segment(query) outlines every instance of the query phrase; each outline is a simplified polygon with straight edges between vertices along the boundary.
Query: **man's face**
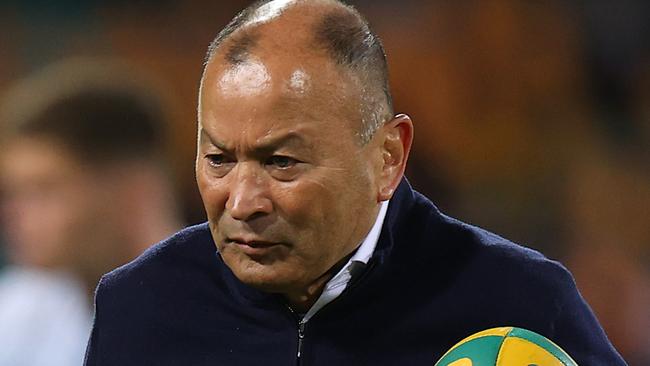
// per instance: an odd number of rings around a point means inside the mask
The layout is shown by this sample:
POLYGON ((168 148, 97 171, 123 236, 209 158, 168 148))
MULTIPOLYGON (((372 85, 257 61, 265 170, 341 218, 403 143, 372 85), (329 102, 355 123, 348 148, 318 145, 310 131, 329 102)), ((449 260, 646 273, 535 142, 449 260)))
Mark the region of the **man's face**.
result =
POLYGON ((99 168, 82 164, 70 151, 48 138, 26 138, 17 139, 5 146, 0 161, 0 190, 1 194, 0 211, 7 239, 9 257, 12 262, 22 265, 87 272, 88 268, 106 262, 115 263, 114 258, 120 251, 114 239, 119 236, 111 206, 116 203, 109 184, 105 184, 98 176, 99 168))
POLYGON ((3 194, 2 207, 2 215, 9 246, 9 254, 12 260, 20 264, 44 267, 63 267, 70 264, 71 258, 78 255, 77 248, 89 219, 92 215, 92 196, 89 190, 91 184, 78 161, 56 143, 40 138, 20 138, 10 144, 3 154, 0 163, 2 170, 0 185, 3 194))
POLYGON ((310 285, 356 248, 369 230, 378 212, 376 179, 381 163, 381 152, 373 142, 361 147, 357 134, 360 124, 358 106, 358 91, 351 80, 346 79, 330 61, 307 56, 289 58, 260 52, 237 66, 225 65, 218 57, 209 64, 202 84, 199 112, 199 140, 196 167, 197 182, 204 203, 213 237, 223 260, 241 281, 266 291, 284 293, 310 285))

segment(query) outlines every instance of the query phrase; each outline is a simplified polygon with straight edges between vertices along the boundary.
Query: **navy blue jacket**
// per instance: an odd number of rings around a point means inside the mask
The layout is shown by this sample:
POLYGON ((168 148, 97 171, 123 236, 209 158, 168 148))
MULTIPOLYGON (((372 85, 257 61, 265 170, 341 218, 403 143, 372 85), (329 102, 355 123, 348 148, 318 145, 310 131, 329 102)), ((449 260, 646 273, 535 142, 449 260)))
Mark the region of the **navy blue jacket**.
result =
POLYGON ((534 251, 512 243, 496 235, 445 216, 427 199, 413 190, 404 179, 391 201, 376 250, 366 268, 339 297, 319 311, 305 326, 300 359, 298 355, 298 320, 278 295, 264 293, 242 284, 220 259, 206 224, 191 227, 154 246, 133 262, 103 276, 96 293, 95 321, 86 356, 86 366, 205 365, 387 365, 430 366, 459 340, 478 331, 497 326, 517 326, 542 334, 561 346, 582 366, 610 366, 625 365, 578 291, 571 275, 563 266, 534 251))

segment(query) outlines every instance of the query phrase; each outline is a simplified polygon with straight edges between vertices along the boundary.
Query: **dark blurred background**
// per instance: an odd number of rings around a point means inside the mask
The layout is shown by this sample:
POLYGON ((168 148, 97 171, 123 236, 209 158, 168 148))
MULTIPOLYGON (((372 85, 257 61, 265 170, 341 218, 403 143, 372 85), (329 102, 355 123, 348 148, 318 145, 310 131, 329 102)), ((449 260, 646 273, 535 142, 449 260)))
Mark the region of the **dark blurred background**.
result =
MULTIPOLYGON (((650 181, 650 1, 575 0, 571 1, 365 1, 350 1, 364 13, 384 41, 388 56, 396 110, 412 115, 417 133, 408 175, 415 187, 430 197, 445 212, 542 251, 567 265, 614 343, 631 365, 650 364, 650 181)), ((42 66, 65 57, 82 56, 119 58, 153 81, 167 99, 173 129, 166 150, 175 178, 175 184, 186 224, 200 222, 205 217, 195 185, 193 170, 197 89, 206 47, 214 36, 249 1, 127 1, 17 0, 0 2, 0 90, 42 66)))

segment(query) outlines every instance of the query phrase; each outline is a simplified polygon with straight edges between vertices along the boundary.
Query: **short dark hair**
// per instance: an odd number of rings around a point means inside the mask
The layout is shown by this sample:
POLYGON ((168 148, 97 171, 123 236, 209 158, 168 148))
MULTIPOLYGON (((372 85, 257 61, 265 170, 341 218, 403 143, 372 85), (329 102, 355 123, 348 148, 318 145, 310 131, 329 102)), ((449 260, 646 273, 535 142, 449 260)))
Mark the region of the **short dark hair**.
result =
MULTIPOLYGON (((222 43, 243 26, 250 21, 252 17, 259 8, 273 0, 259 0, 250 5, 237 14, 215 37, 210 43, 206 55, 204 62, 204 70, 208 63, 216 53, 222 43)), ((237 54, 241 55, 245 53, 252 44, 245 39, 242 40, 245 41, 233 45, 226 55, 232 55, 237 54)))
MULTIPOLYGON (((362 127, 360 133, 362 143, 367 142, 379 127, 393 116, 393 104, 389 84, 387 61, 383 45, 379 37, 372 31, 368 22, 354 7, 339 0, 330 0, 335 6, 317 21, 313 29, 313 46, 323 48, 334 62, 351 71, 362 82, 362 127)), ((210 44, 206 57, 204 69, 224 42, 253 19, 257 11, 273 0, 262 0, 254 3, 235 16, 217 35, 210 44)), ((226 61, 234 65, 245 61, 250 51, 256 45, 259 35, 253 30, 244 33, 233 40, 224 51, 226 61)))
POLYGON ((157 99, 144 88, 126 84, 120 81, 109 82, 108 78, 120 78, 115 73, 115 68, 98 68, 93 76, 88 72, 79 69, 79 61, 68 64, 64 62, 46 69, 15 87, 15 95, 9 95, 6 101, 2 121, 6 133, 5 140, 20 137, 32 137, 45 138, 61 145, 81 161, 98 162, 131 159, 157 159, 162 152, 166 136, 167 122, 157 99), (33 103, 29 98, 39 99, 33 103))

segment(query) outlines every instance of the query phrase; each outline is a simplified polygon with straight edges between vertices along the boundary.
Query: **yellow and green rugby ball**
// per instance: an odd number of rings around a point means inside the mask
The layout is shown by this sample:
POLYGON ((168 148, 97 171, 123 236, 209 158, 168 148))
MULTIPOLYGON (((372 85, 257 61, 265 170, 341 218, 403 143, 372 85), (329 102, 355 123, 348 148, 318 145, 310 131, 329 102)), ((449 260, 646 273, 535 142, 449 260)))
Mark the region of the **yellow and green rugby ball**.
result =
POLYGON ((451 348, 434 366, 577 366, 576 362, 564 351, 554 343, 543 336, 525 329, 514 327, 500 327, 486 330, 476 333, 464 339, 451 348))

